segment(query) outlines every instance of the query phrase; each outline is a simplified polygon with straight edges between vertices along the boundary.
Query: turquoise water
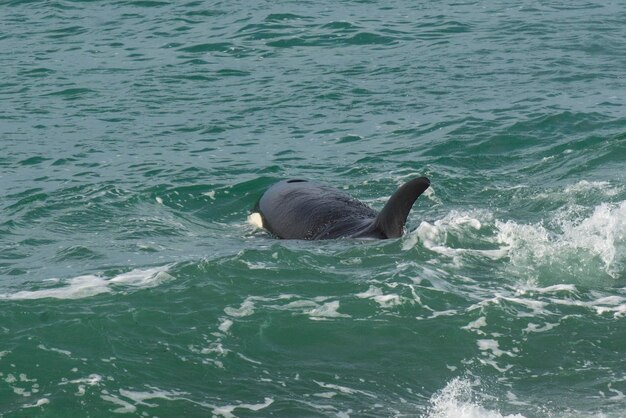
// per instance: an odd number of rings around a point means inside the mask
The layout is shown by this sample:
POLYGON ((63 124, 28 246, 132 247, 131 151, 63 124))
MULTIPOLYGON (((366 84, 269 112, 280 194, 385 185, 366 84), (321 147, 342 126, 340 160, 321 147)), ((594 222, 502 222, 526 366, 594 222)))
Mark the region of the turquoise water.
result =
POLYGON ((399 1, 285 2, 51 1, 0 1, 0 416, 130 416, 427 417, 621 417, 626 409, 626 106, 626 8, 619 2, 421 2, 399 1), (433 186, 413 207, 404 238, 391 240, 279 241, 246 223, 247 215, 266 187, 285 177, 307 178, 336 186, 379 210, 398 185, 418 174, 430 177, 433 186))

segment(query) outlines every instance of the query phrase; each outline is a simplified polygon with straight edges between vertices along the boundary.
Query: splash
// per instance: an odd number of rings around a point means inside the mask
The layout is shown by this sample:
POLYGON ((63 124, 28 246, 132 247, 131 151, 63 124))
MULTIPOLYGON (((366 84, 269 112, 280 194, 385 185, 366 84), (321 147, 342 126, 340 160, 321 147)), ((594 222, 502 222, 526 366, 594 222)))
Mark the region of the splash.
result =
POLYGON ((536 282, 544 284, 569 283, 589 285, 609 284, 612 280, 626 278, 626 200, 619 203, 602 203, 590 209, 575 205, 569 205, 552 215, 551 219, 536 223, 524 224, 512 220, 504 221, 494 219, 493 215, 486 211, 451 212, 443 218, 432 223, 422 222, 418 228, 403 240, 403 250, 412 249, 419 241, 426 249, 449 258, 458 267, 466 266, 476 259, 499 261, 507 275, 513 274, 527 282, 536 282))
POLYGON ((525 418, 522 414, 507 415, 502 415, 500 412, 487 409, 480 404, 469 380, 458 378, 454 378, 439 392, 432 397, 430 401, 430 407, 427 416, 429 418, 525 418))
POLYGON ((570 208, 557 215, 551 223, 556 226, 557 231, 551 231, 541 224, 529 225, 519 224, 512 221, 502 222, 496 221, 497 232, 496 241, 506 246, 513 267, 528 274, 535 279, 542 280, 548 277, 568 277, 580 282, 589 284, 602 272, 614 279, 622 277, 625 272, 624 260, 626 256, 626 201, 616 204, 603 203, 595 207, 589 216, 581 218, 574 208, 570 208))
POLYGON ((463 256, 476 256, 499 260, 507 255, 507 249, 494 244, 493 236, 489 235, 489 231, 493 228, 493 215, 486 211, 472 211, 464 212, 453 210, 443 218, 432 223, 423 221, 415 231, 408 235, 403 244, 403 249, 408 250, 420 242, 431 251, 451 258, 460 264, 463 256))

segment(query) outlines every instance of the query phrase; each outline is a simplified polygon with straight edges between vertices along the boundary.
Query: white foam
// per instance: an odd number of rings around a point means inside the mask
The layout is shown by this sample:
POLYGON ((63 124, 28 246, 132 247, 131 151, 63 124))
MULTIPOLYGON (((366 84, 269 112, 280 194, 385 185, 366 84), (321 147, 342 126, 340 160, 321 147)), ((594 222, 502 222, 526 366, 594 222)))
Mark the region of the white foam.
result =
POLYGON ((322 388, 335 390, 345 394, 350 394, 350 395, 358 393, 373 398, 377 398, 377 396, 373 394, 366 391, 351 388, 335 384, 326 383, 314 380, 312 380, 322 388))
MULTIPOLYGON (((442 218, 431 223, 424 221, 412 232, 406 235, 402 242, 403 249, 408 250, 420 243, 428 250, 450 258, 455 266, 463 266, 472 258, 495 260, 509 259, 508 270, 521 275, 525 282, 564 281, 568 283, 590 283, 624 276, 626 269, 626 200, 618 203, 602 203, 594 207, 586 208, 572 203, 567 205, 543 221, 525 224, 510 220, 498 220, 488 211, 452 211, 442 218)), ((603 184, 580 182, 570 187, 570 192, 607 186, 603 184)))
MULTIPOLYGON (((100 386, 100 383, 103 379, 101 375, 95 374, 90 374, 89 376, 68 381, 67 379, 63 379, 63 380, 59 385, 75 384, 78 385, 77 389, 76 396, 84 396, 86 392, 86 385, 91 386, 100 386)), ((72 371, 77 371, 76 369, 72 371)))
POLYGON ((66 350, 59 349, 55 348, 49 348, 43 345, 44 344, 40 344, 36 347, 38 348, 45 351, 55 352, 70 357, 72 356, 72 353, 70 351, 66 350))
POLYGON ((239 308, 235 308, 229 307, 224 308, 224 312, 228 315, 234 317, 243 317, 252 315, 255 311, 254 309, 255 305, 253 300, 249 297, 250 298, 246 298, 239 308))
POLYGON ((20 300, 50 298, 65 299, 76 299, 93 296, 111 291, 107 285, 107 280, 101 277, 93 275, 86 275, 68 279, 64 287, 51 288, 33 291, 20 291, 10 294, 6 294, 0 295, 0 299, 20 300))
POLYGON ((503 415, 497 411, 490 410, 480 405, 479 401, 475 400, 475 395, 472 388, 472 383, 467 379, 454 378, 439 392, 431 397, 430 406, 427 417, 430 418, 524 418, 522 414, 507 415, 503 415))
POLYGON ((350 317, 350 315, 340 313, 337 311, 340 305, 339 301, 332 301, 324 304, 313 309, 307 312, 311 320, 321 320, 331 318, 350 317))
POLYGON ((537 268, 543 268, 555 275, 565 275, 583 280, 587 277, 592 276, 597 267, 615 279, 625 272, 624 260, 626 256, 626 200, 618 204, 610 204, 604 203, 596 206, 588 217, 580 219, 576 210, 571 208, 557 215, 554 222, 561 229, 561 233, 550 232, 541 224, 524 225, 511 221, 504 222, 496 221, 495 225, 498 230, 497 241, 506 246, 513 265, 537 274, 537 268))
POLYGON ((383 308, 387 308, 395 306, 401 303, 401 299, 399 295, 395 294, 383 294, 383 291, 381 289, 371 285, 367 291, 356 294, 355 296, 359 298, 368 299, 372 299, 377 303, 383 308))
POLYGON ((120 406, 120 407, 113 410, 111 412, 124 414, 128 413, 132 413, 136 412, 136 407, 128 402, 121 399, 115 396, 108 394, 101 394, 101 399, 108 401, 120 406))
POLYGON ((474 332, 480 335, 484 335, 486 333, 479 329, 487 325, 486 318, 487 317, 481 316, 476 320, 471 322, 467 325, 461 328, 469 331, 474 332))
POLYGON ((208 197, 212 200, 215 200, 216 191, 208 191, 210 192, 205 192, 201 194, 208 197))
POLYGON ((20 382, 37 382, 37 379, 29 379, 25 373, 21 373, 20 372, 19 377, 20 382))
POLYGON ((221 342, 217 341, 219 342, 214 342, 212 343, 207 347, 200 349, 199 353, 204 354, 215 354, 221 356, 225 356, 230 350, 224 348, 221 342))
POLYGON ((40 407, 42 406, 50 403, 49 399, 45 398, 42 398, 33 404, 25 404, 21 407, 25 408, 29 408, 40 407))
POLYGON ((297 301, 290 302, 282 306, 283 307, 276 306, 277 309, 284 310, 292 310, 296 309, 300 310, 302 309, 306 310, 318 307, 320 305, 314 301, 310 300, 295 300, 297 301))
POLYGON ((330 399, 337 395, 337 392, 322 392, 318 393, 313 393, 312 396, 320 397, 323 398, 330 399))
POLYGON ((33 394, 24 388, 14 387, 12 387, 14 393, 18 395, 26 397, 29 397, 33 394))
POLYGON ((108 280, 109 283, 120 284, 126 286, 145 288, 155 287, 165 281, 173 279, 173 277, 166 272, 171 266, 169 265, 144 270, 140 269, 136 269, 129 272, 118 275, 108 280))
POLYGON ((599 192, 607 196, 614 196, 621 192, 622 188, 620 187, 612 186, 609 182, 605 181, 592 181, 582 180, 577 183, 566 187, 565 186, 564 192, 567 194, 576 194, 592 192, 599 192))
POLYGON ((254 364, 262 365, 263 363, 259 361, 255 360, 252 359, 240 353, 237 353, 238 357, 242 358, 244 360, 254 364))
POLYGON ((20 291, 10 294, 0 294, 0 299, 20 300, 50 298, 63 299, 78 299, 93 296, 104 293, 111 293, 113 290, 111 285, 118 285, 128 287, 148 288, 156 286, 161 283, 172 278, 167 272, 170 266, 166 265, 149 269, 135 269, 129 272, 120 274, 111 278, 107 278, 97 275, 87 275, 75 277, 65 281, 60 281, 64 286, 31 291, 20 291))
POLYGON ((517 317, 535 317, 545 313, 548 303, 545 301, 533 299, 528 299, 521 297, 515 297, 496 294, 494 297, 483 300, 470 306, 467 311, 472 311, 477 309, 481 309, 487 305, 493 304, 494 305, 499 305, 501 301, 505 301, 523 306, 532 311, 528 313, 524 312, 518 312, 517 317))
POLYGON ((226 418, 234 418, 233 411, 236 409, 247 409, 251 411, 256 412, 269 406, 275 401, 271 398, 266 397, 263 403, 255 404, 241 404, 235 405, 215 406, 212 412, 216 415, 220 415, 226 418))
POLYGON ((544 287, 529 286, 525 288, 518 289, 518 293, 522 294, 526 294, 528 292, 541 293, 539 294, 558 292, 563 292, 576 293, 577 290, 575 285, 571 284, 555 284, 557 285, 552 285, 544 287))
POLYGON ((241 260, 241 262, 247 266, 250 270, 275 270, 275 268, 270 266, 266 263, 262 262, 252 262, 245 260, 241 260))
POLYGON ((220 324, 218 328, 221 332, 226 333, 227 333, 232 325, 233 325, 233 321, 229 319, 225 318, 221 318, 220 320, 220 324))
POLYGON ((615 318, 623 317, 626 313, 626 298, 620 297, 614 296, 616 297, 604 297, 584 304, 594 309, 599 316, 605 313, 613 313, 615 318))
POLYGON ((526 333, 532 333, 530 332, 539 333, 548 331, 559 325, 558 323, 547 323, 542 326, 539 325, 534 323, 528 323, 527 327, 523 330, 522 331, 526 333))
POLYGON ((500 349, 498 341, 493 339, 483 339, 477 340, 477 344, 480 351, 490 351, 495 357, 499 357, 505 354, 510 357, 514 357, 515 355, 509 352, 500 349))
POLYGON ((594 195, 592 196, 612 197, 617 195, 623 191, 623 186, 619 185, 614 185, 606 181, 592 181, 582 180, 578 182, 561 188, 529 194, 528 198, 535 200, 545 200, 552 201, 557 200, 573 202, 583 197, 594 195))
POLYGON ((283 311, 296 311, 304 315, 308 315, 312 320, 322 320, 334 318, 350 317, 350 315, 339 313, 340 301, 327 301, 332 298, 328 296, 318 296, 311 300, 305 299, 290 300, 297 297, 296 295, 286 294, 282 294, 278 296, 270 298, 257 296, 248 296, 242 303, 239 308, 227 307, 223 310, 226 314, 232 317, 243 317, 251 315, 255 312, 255 304, 258 302, 278 302, 289 301, 285 303, 266 303, 263 307, 267 309, 273 309, 283 311))
POLYGON ((137 409, 136 405, 139 405, 152 408, 158 406, 158 404, 146 402, 153 399, 162 399, 170 401, 183 401, 202 406, 202 407, 211 408, 213 416, 221 416, 225 418, 235 418, 233 412, 237 409, 246 409, 250 411, 256 412, 268 407, 275 401, 267 396, 262 403, 254 404, 248 404, 246 403, 217 406, 213 404, 195 401, 186 397, 190 393, 174 390, 166 390, 150 386, 148 386, 149 391, 137 391, 121 389, 119 391, 120 396, 113 395, 106 391, 102 391, 101 397, 103 400, 111 402, 120 407, 111 411, 115 413, 135 413, 137 409), (131 400, 133 403, 129 402, 121 397, 131 400))
POLYGON ((614 401, 623 401, 626 399, 626 395, 622 392, 616 389, 612 388, 612 384, 608 382, 608 391, 614 393, 615 395, 609 397, 608 399, 610 399, 614 401))
POLYGON ((492 223, 493 217, 491 213, 484 211, 477 211, 461 212, 453 210, 443 218, 432 223, 422 221, 416 230, 409 234, 403 242, 403 249, 407 250, 412 248, 419 242, 423 243, 424 247, 434 252, 454 259, 459 263, 462 256, 475 255, 496 260, 504 257, 508 254, 506 248, 481 249, 471 248, 478 242, 483 242, 493 246, 494 242, 489 236, 484 236, 482 231, 484 223, 492 223), (449 241, 453 237, 461 241, 460 245, 451 248, 449 241))
POLYGON ((90 374, 88 377, 82 378, 77 379, 69 381, 69 383, 80 384, 86 384, 90 386, 100 385, 99 384, 102 380, 103 379, 101 375, 95 374, 90 374))
MULTIPOLYGON (((560 325, 561 321, 569 317, 569 315, 562 316, 559 309, 553 310, 557 306, 565 306, 581 308, 597 315, 611 314, 615 320, 626 316, 626 295, 614 295, 606 296, 598 291, 580 295, 574 285, 554 285, 545 287, 524 286, 520 289, 516 289, 512 296, 496 293, 492 298, 487 298, 468 307, 467 312, 478 311, 482 312, 488 306, 498 306, 504 302, 515 305, 516 314, 517 318, 531 318, 523 333, 538 333, 548 331, 560 325), (553 316, 557 320, 553 322, 545 322, 541 325, 535 322, 547 316, 553 316), (584 297, 590 297, 592 299, 580 300, 584 297)), ((474 323, 471 323, 461 329, 474 330, 474 323)), ((626 293, 626 288, 621 290, 626 293)))
POLYGON ((188 393, 171 390, 171 391, 164 390, 154 387, 150 387, 151 391, 134 391, 122 389, 119 390, 120 395, 126 398, 130 399, 137 404, 150 407, 156 407, 159 405, 145 402, 147 400, 155 399, 176 400, 181 399, 180 396, 183 395, 188 395, 188 393))

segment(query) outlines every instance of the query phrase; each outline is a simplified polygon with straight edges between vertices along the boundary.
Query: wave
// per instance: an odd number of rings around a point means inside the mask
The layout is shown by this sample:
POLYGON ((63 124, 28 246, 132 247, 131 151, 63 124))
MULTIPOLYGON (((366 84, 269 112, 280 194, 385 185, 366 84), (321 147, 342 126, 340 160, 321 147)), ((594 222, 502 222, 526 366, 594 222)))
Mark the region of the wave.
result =
POLYGON ((549 276, 569 277, 583 282, 604 273, 614 279, 620 279, 625 274, 626 248, 626 200, 618 204, 603 203, 595 207, 592 213, 585 217, 579 218, 577 207, 570 207, 559 213, 551 222, 555 231, 541 224, 525 225, 511 221, 495 223, 498 230, 497 241, 505 245, 512 265, 529 273, 539 279, 549 276))
POLYGON ((116 288, 132 288, 141 289, 154 287, 165 281, 173 279, 173 277, 167 272, 171 266, 167 265, 146 269, 136 269, 108 278, 98 275, 85 275, 79 276, 63 281, 57 279, 53 279, 54 282, 61 282, 61 286, 35 290, 27 290, 10 293, 0 294, 0 300, 25 300, 49 298, 62 299, 79 299, 93 296, 105 293, 111 293, 116 288))
MULTIPOLYGON (((493 404, 497 397, 485 392, 485 384, 478 378, 473 379, 457 377, 451 380, 439 391, 430 398, 430 404, 426 417, 431 418, 526 418, 527 415, 519 413, 506 414, 494 409, 489 409, 485 405, 493 404)), ((521 400, 508 389, 502 397, 506 399, 507 408, 522 409, 532 416, 542 416, 570 418, 579 417, 589 417, 604 418, 622 416, 621 412, 615 413, 611 412, 585 412, 569 409, 558 411, 544 405, 531 404, 521 400)))
POLYGON ((490 410, 481 405, 475 392, 472 387, 472 383, 468 379, 454 378, 440 391, 431 397, 429 411, 427 415, 428 418, 525 418, 523 414, 504 415, 497 411, 490 410))
MULTIPOLYGON (((457 266, 466 266, 474 259, 498 261, 506 272, 524 280, 541 284, 570 283, 594 286, 607 284, 626 277, 626 200, 615 203, 601 203, 591 208, 587 208, 572 203, 551 214, 549 218, 533 223, 525 223, 512 220, 498 220, 491 211, 451 211, 442 218, 433 222, 423 221, 416 230, 406 236, 403 242, 403 249, 408 250, 420 243, 427 249, 443 256, 457 266)), ((568 188, 571 193, 579 193, 587 188, 587 184, 579 184, 568 188)))

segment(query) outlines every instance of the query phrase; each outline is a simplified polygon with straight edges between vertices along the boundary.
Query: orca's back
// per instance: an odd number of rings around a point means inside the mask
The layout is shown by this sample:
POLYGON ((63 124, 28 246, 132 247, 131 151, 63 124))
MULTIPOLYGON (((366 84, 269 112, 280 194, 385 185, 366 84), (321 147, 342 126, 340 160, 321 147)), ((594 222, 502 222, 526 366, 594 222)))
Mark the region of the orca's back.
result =
POLYGON ((302 180, 286 180, 275 184, 266 191, 257 204, 257 209, 263 218, 263 226, 269 231, 280 238, 289 239, 313 239, 335 223, 347 219, 372 220, 378 213, 361 202, 334 188, 302 180))

